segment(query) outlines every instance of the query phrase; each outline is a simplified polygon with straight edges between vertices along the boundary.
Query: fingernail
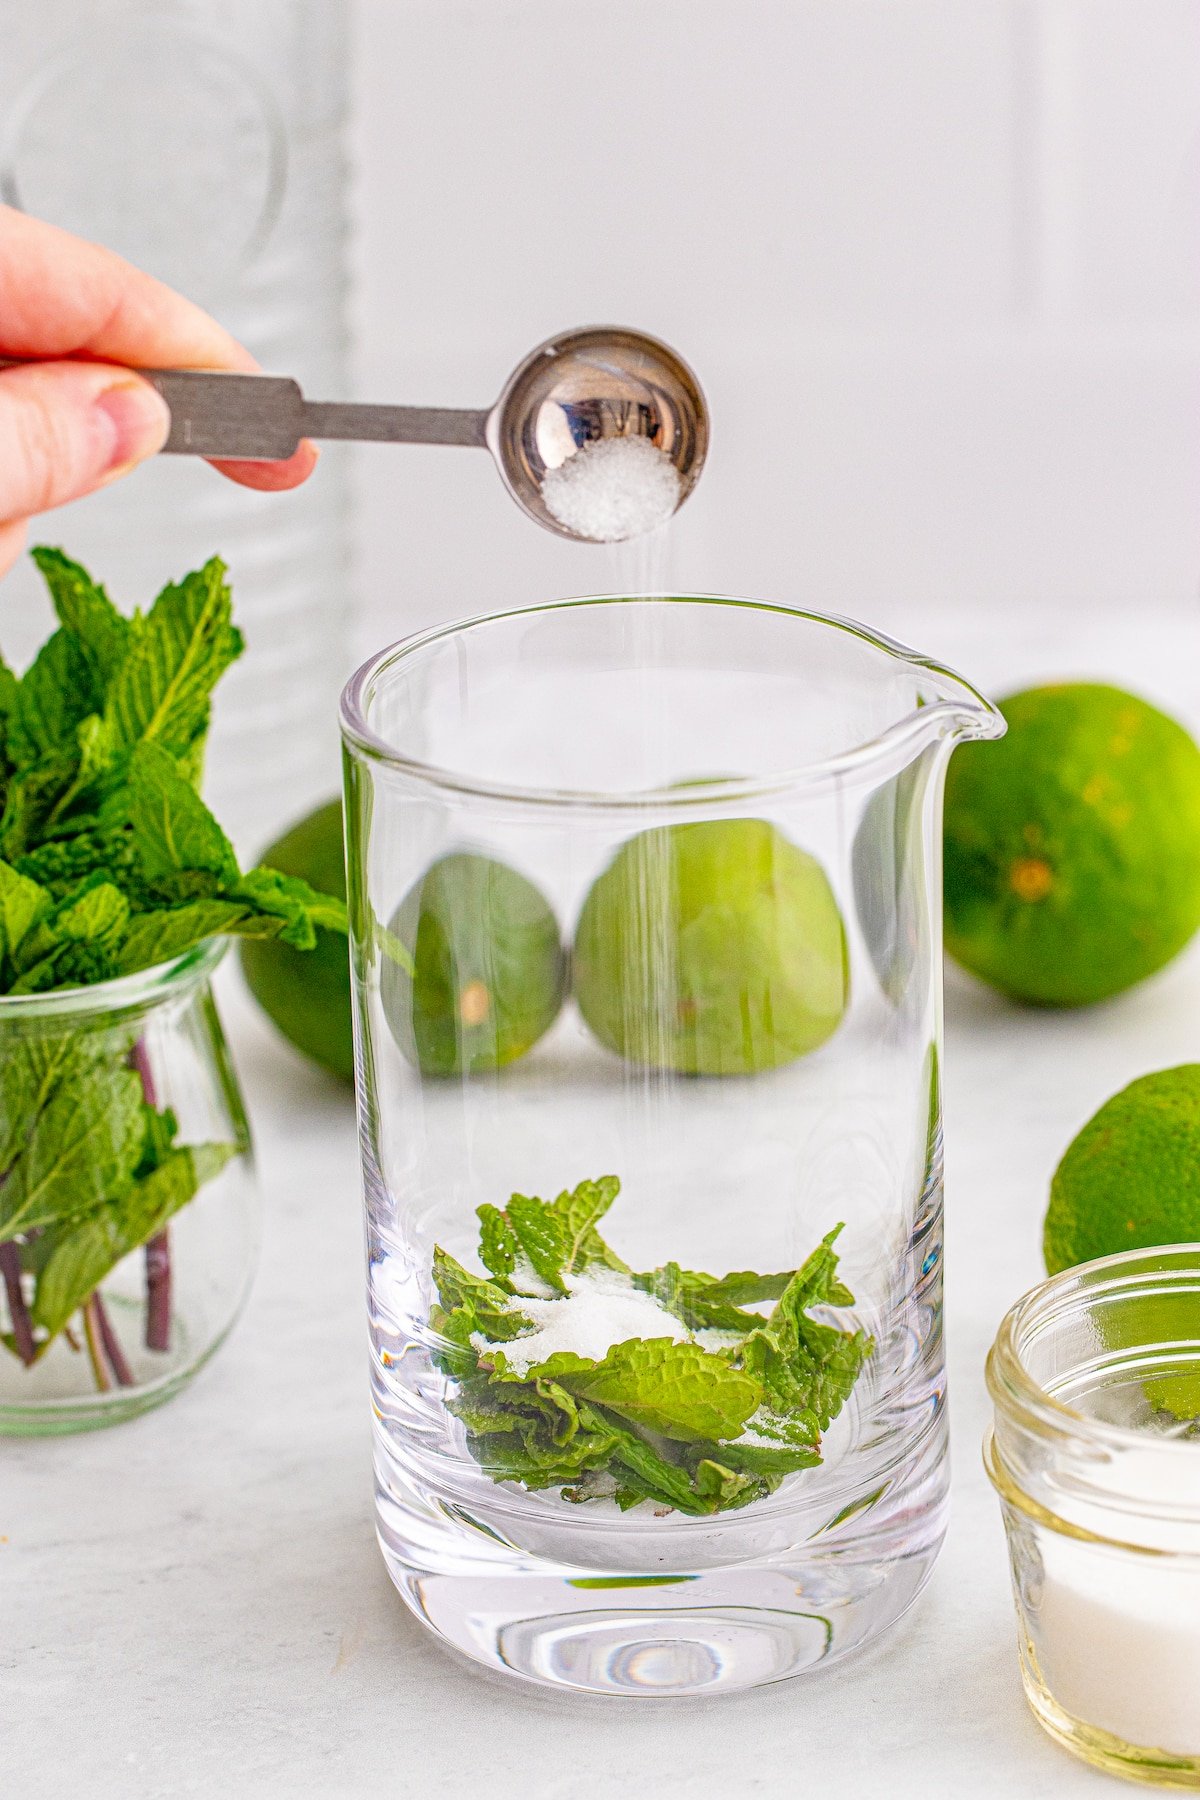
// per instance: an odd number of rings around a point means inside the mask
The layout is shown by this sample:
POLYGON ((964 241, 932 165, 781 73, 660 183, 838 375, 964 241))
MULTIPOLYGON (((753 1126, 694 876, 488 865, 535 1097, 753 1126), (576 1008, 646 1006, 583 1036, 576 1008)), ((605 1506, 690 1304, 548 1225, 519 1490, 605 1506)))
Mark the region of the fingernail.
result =
POLYGON ((94 405, 109 441, 106 463, 109 478, 114 478, 162 448, 170 429, 170 413, 166 403, 153 387, 141 380, 126 380, 114 384, 96 398, 94 405))

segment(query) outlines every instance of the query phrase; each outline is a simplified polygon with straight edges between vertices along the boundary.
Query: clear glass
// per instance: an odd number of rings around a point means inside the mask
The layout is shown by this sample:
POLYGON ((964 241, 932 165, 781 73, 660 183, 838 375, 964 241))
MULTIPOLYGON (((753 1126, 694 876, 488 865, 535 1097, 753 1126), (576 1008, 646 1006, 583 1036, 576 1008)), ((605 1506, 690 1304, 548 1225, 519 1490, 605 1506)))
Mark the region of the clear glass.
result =
POLYGON ((0 1187, 0 1434, 51 1435, 103 1426, 148 1410, 181 1389, 229 1333, 248 1291, 257 1253, 260 1215, 246 1116, 209 984, 226 945, 213 941, 169 963, 116 981, 54 993, 0 998, 0 1129, 6 1167, 0 1187))
MULTIPOLYGON (((940 819, 944 765, 957 739, 998 734, 999 716, 956 676, 849 622, 748 601, 637 596, 556 603, 434 631, 386 651, 359 671, 342 700, 380 1540, 391 1575, 414 1613, 471 1658, 553 1686, 649 1696, 731 1690, 784 1677, 852 1650, 900 1617, 924 1583, 941 1541, 947 1476, 941 1324, 940 819), (623 1512, 604 1489, 638 1498, 608 1471, 584 1483, 587 1501, 488 1473, 489 1440, 459 1419, 471 1388, 448 1370, 444 1319, 431 1323, 435 1245, 481 1276, 476 1207, 559 1193, 608 1174, 622 1189, 602 1223, 604 1239, 633 1270, 790 1271, 838 1224, 842 1276, 855 1298, 817 1316, 870 1334, 874 1348, 822 1442, 820 1463, 739 1505, 699 1514, 645 1501, 623 1512), (558 939, 570 948, 570 992, 555 1013, 558 939), (472 881, 481 855, 517 874, 472 881)), ((753 1463, 753 1427, 720 1454, 753 1463)), ((637 1440, 682 1455, 649 1425, 637 1440)), ((659 1334, 615 1329, 604 1344, 659 1334)), ((519 1258, 513 1279, 539 1292, 519 1258)))
POLYGON ((1116 1255, 1072 1269, 1034 1289, 1006 1316, 989 1359, 988 1378, 996 1415, 985 1448, 986 1467, 1001 1498, 1011 1557, 1023 1680, 1032 1711, 1049 1734, 1078 1757, 1116 1774, 1165 1786, 1200 1789, 1200 1245, 1116 1255))

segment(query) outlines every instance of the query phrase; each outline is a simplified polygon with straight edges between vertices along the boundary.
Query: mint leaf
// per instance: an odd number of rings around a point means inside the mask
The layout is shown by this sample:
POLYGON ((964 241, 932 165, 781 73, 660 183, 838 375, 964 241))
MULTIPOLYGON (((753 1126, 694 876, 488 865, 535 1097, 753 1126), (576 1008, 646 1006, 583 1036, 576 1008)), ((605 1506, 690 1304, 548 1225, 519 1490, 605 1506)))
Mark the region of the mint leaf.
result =
POLYGON ((69 751, 50 751, 13 775, 6 788, 4 810, 0 818, 0 855, 12 862, 36 844, 48 828, 60 803, 72 788, 78 769, 78 755, 69 751))
POLYGON ((635 1285, 650 1293, 669 1311, 692 1330, 711 1329, 746 1334, 762 1322, 761 1315, 745 1312, 726 1301, 712 1298, 723 1285, 707 1275, 684 1270, 672 1262, 649 1274, 635 1276, 635 1285))
MULTIPOLYGON (((286 919, 278 913, 254 911, 244 899, 215 897, 194 900, 172 907, 156 908, 133 916, 118 956, 117 972, 124 974, 172 959, 212 937, 222 935, 256 939, 288 938, 286 919)), ((234 892, 245 892, 241 884, 234 892)))
POLYGON ((90 714, 76 728, 76 751, 69 778, 55 798, 41 828, 44 834, 78 831, 84 823, 79 815, 96 808, 103 790, 110 785, 114 775, 114 752, 109 728, 98 715, 90 714))
POLYGON ((115 885, 93 875, 73 894, 67 896, 48 915, 41 918, 25 936, 14 957, 15 965, 21 972, 9 990, 15 994, 38 992, 67 981, 78 983, 110 977, 115 971, 117 954, 130 914, 129 902, 115 885))
POLYGON ((467 1428, 474 1453, 482 1468, 496 1481, 519 1480, 532 1489, 561 1486, 577 1481, 612 1457, 618 1433, 597 1416, 594 1429, 585 1428, 577 1412, 568 1431, 556 1436, 546 1418, 540 1412, 499 1405, 488 1390, 470 1382, 447 1403, 467 1428))
POLYGON ((47 842, 19 857, 14 865, 18 873, 44 886, 57 901, 77 887, 89 875, 104 874, 128 892, 135 884, 133 849, 129 833, 123 830, 96 831, 87 829, 69 837, 47 842))
POLYGON ((514 1308, 513 1297, 495 1284, 472 1274, 440 1247, 435 1247, 433 1265, 434 1280, 444 1309, 448 1312, 459 1309, 468 1313, 474 1322, 472 1327, 494 1341, 508 1339, 532 1328, 532 1321, 514 1308))
MULTIPOLYGON (((577 1396, 606 1407, 626 1419, 663 1436, 685 1440, 736 1437, 762 1400, 762 1387, 748 1375, 692 1343, 676 1343, 668 1339, 634 1340, 613 1347, 592 1371, 583 1373, 557 1372, 547 1365, 545 1370, 577 1396)), ((537 1367, 529 1375, 543 1373, 537 1367)))
POLYGON ((590 1266, 600 1265, 627 1273, 627 1266, 609 1250, 596 1228, 599 1220, 607 1213, 620 1191, 620 1181, 614 1176, 603 1176, 599 1180, 582 1182, 572 1191, 563 1191, 550 1207, 563 1247, 564 1273, 577 1273, 590 1266))
POLYGON ((87 662, 94 687, 101 695, 120 669, 127 652, 133 632, 132 622, 119 612, 104 590, 83 568, 58 549, 47 546, 35 546, 30 554, 46 582, 60 623, 72 632, 87 662))
POLYGON ((117 973, 126 974, 172 960, 211 937, 224 934, 243 935, 265 935, 257 921, 239 903, 220 899, 205 899, 134 915, 130 923, 117 957, 117 973))
POLYGON ((524 1260, 543 1284, 560 1293, 565 1291, 562 1275, 566 1265, 568 1252, 565 1233, 553 1208, 538 1198, 513 1194, 504 1210, 506 1219, 516 1239, 518 1261, 524 1260))
POLYGON ((135 1182, 122 1197, 56 1234, 51 1251, 39 1270, 32 1313, 33 1322, 53 1337, 90 1296, 119 1261, 160 1232, 174 1214, 193 1199, 199 1188, 218 1174, 237 1147, 220 1143, 174 1149, 145 1177, 135 1182))
POLYGON ((341 900, 314 890, 300 878, 284 875, 268 868, 256 868, 245 875, 230 891, 230 897, 243 900, 255 911, 282 921, 278 934, 284 942, 304 951, 315 946, 317 927, 345 934, 347 929, 346 908, 341 900))
POLYGON ((717 1511, 719 1502, 717 1496, 700 1496, 689 1472, 670 1460, 658 1448, 616 1421, 608 1420, 601 1410, 585 1408, 582 1417, 585 1426, 593 1430, 606 1423, 612 1434, 611 1460, 621 1486, 632 1495, 690 1514, 703 1514, 717 1511))
POLYGON ((766 1322, 747 1339, 742 1352, 743 1366, 763 1384, 769 1408, 781 1414, 810 1412, 824 1430, 845 1403, 874 1344, 863 1331, 848 1332, 835 1325, 811 1318, 809 1308, 818 1305, 850 1305, 854 1297, 836 1275, 838 1259, 833 1246, 842 1226, 829 1233, 792 1279, 766 1322))
POLYGON ((747 1423, 746 1436, 734 1442, 714 1446, 713 1453, 726 1467, 773 1479, 821 1464, 819 1424, 813 1413, 777 1414, 764 1407, 753 1414, 747 1423))
POLYGON ((12 1035, 0 1060, 0 1204, 3 1200, 3 1181, 27 1140, 41 1111, 50 1101, 61 1082, 67 1079, 87 1059, 83 1045, 70 1032, 53 1035, 12 1035))
POLYGON ((485 1204, 476 1209, 480 1223, 480 1257, 486 1269, 500 1281, 506 1281, 515 1269, 519 1246, 515 1233, 502 1212, 493 1205, 485 1204))
POLYGON ((689 1281, 695 1281, 706 1302, 727 1302, 740 1308, 780 1299, 795 1275, 796 1271, 786 1271, 776 1274, 760 1275, 750 1271, 738 1271, 716 1279, 704 1275, 688 1276, 689 1281))
POLYGON ((140 742, 151 741, 178 756, 186 755, 207 726, 211 693, 223 672, 242 651, 243 639, 231 621, 231 597, 223 563, 215 557, 176 586, 165 587, 141 625, 108 692, 104 710, 117 744, 131 749, 140 742))
POLYGON ((10 764, 16 760, 10 745, 11 725, 19 703, 20 682, 16 674, 0 656, 0 758, 6 764, 10 764))
POLYGON ((837 1276, 838 1258, 833 1246, 842 1229, 840 1225, 827 1235, 798 1271, 791 1276, 769 1321, 773 1325, 783 1320, 802 1321, 808 1309, 816 1304, 837 1305, 852 1304, 853 1296, 837 1276))
POLYGON ((9 1115, 9 1134, 21 1143, 0 1187, 0 1241, 95 1210, 128 1184, 138 1163, 145 1132, 141 1083, 135 1072, 113 1064, 108 1056, 97 1050, 65 1055, 56 1069, 18 1043, 12 1045, 13 1079, 5 1069, 5 1096, 14 1088, 26 1101, 17 1116, 9 1115))
POLYGON ((705 1457, 697 1464, 694 1480, 697 1497, 711 1502, 710 1510, 716 1511, 744 1505, 750 1500, 760 1496, 763 1488, 747 1472, 726 1466, 725 1462, 705 1457))
POLYGON ((72 631, 60 629, 47 640, 20 682, 9 730, 9 745, 15 761, 29 765, 45 753, 74 746, 77 730, 84 719, 98 710, 103 701, 81 643, 72 631))
POLYGON ((8 863, 0 861, 0 960, 8 965, 32 926, 51 909, 52 897, 48 890, 35 881, 19 873, 8 863))
POLYGON ((132 830, 134 851, 143 878, 150 886, 170 889, 180 873, 197 871, 214 876, 221 886, 237 884, 239 876, 237 861, 229 841, 195 790, 178 774, 173 758, 155 742, 140 744, 129 761, 127 819, 132 830))

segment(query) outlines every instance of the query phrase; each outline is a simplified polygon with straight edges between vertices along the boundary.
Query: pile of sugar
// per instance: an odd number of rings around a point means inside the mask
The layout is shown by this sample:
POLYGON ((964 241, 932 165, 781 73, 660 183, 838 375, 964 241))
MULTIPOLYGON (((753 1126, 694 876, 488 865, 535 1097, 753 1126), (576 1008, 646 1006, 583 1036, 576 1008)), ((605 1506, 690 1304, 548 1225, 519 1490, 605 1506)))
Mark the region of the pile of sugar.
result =
POLYGON ((653 531, 667 521, 679 506, 680 478, 670 458, 645 437, 612 437, 589 441, 555 469, 546 470, 542 483, 542 498, 553 519, 578 536, 599 542, 620 542, 653 531))
POLYGON ((491 1343, 481 1332, 473 1335, 471 1343, 479 1355, 502 1351, 510 1368, 519 1375, 561 1351, 600 1361, 612 1346, 633 1339, 669 1338, 678 1343, 692 1341, 687 1328, 651 1296, 637 1289, 617 1271, 598 1270, 566 1278, 567 1295, 553 1299, 522 1298, 515 1304, 539 1327, 535 1332, 503 1343, 491 1343))
POLYGON ((1092 1469, 1086 1499, 1065 1495, 1058 1508, 1068 1522, 1102 1539, 1139 1542, 1151 1552, 1139 1554, 1053 1532, 1039 1533, 1042 1566, 1033 1624, 1041 1674, 1056 1701, 1068 1714, 1129 1744, 1184 1756, 1200 1756, 1200 1445, 1185 1444, 1167 1450, 1123 1451, 1112 1472, 1092 1469), (1111 1481, 1114 1502, 1106 1506, 1102 1491, 1111 1481), (1165 1504, 1177 1516, 1172 1520, 1156 1516, 1165 1504), (1137 1516, 1137 1500, 1146 1502, 1147 1515, 1137 1516))

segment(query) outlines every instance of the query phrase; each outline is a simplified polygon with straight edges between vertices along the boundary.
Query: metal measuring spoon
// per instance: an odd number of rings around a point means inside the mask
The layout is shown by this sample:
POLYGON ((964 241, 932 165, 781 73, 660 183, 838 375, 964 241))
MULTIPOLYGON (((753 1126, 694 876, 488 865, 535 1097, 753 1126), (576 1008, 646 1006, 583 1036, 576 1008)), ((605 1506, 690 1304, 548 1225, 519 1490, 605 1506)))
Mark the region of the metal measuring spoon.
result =
POLYGON ((164 452, 234 460, 286 460, 303 438, 456 445, 489 449, 513 498, 539 525, 568 538, 580 536, 548 511, 542 496, 542 478, 596 439, 644 437, 672 461, 679 479, 678 505, 687 497, 699 476, 707 452, 709 428, 706 400, 694 373, 670 347, 649 335, 620 327, 589 327, 566 332, 539 345, 513 372, 494 406, 483 411, 305 400, 298 383, 287 377, 214 371, 138 370, 168 402, 172 421, 164 452))

